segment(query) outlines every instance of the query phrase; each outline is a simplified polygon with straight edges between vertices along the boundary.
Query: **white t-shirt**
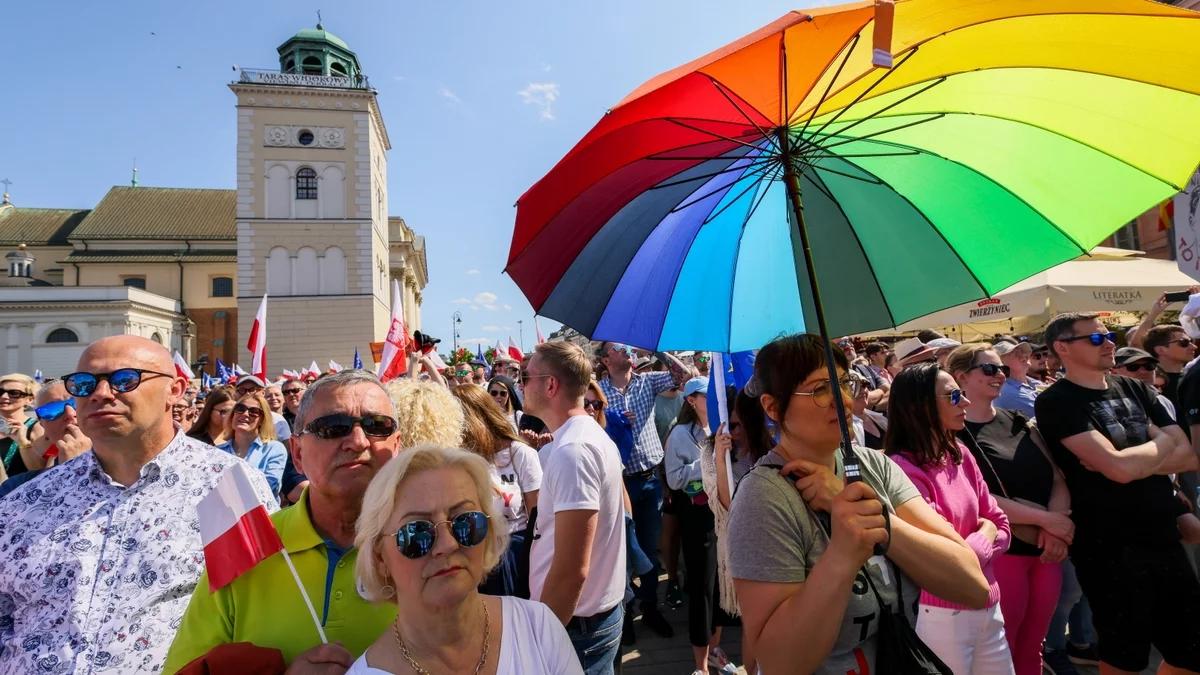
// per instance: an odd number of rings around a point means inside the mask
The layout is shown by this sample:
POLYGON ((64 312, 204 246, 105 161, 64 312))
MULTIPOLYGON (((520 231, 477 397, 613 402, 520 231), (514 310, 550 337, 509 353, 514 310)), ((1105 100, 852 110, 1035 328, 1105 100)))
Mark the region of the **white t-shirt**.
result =
MULTIPOLYGON (((547 606, 541 603, 504 595, 501 599, 503 610, 503 624, 497 673, 503 674, 556 675, 582 675, 583 671, 575 651, 565 629, 547 606)), ((371 667, 363 654, 352 665, 345 675, 391 675, 386 671, 371 667)))
POLYGON ((508 523, 510 533, 522 531, 527 525, 528 513, 523 500, 523 493, 540 490, 542 479, 542 469, 537 451, 524 443, 514 442, 508 447, 496 453, 491 468, 491 472, 494 489, 494 501, 498 510, 503 513, 508 523))
POLYGON ((574 616, 590 616, 612 609, 623 599, 626 582, 626 559, 622 467, 618 449, 602 428, 589 415, 578 415, 569 418, 554 434, 554 440, 540 450, 543 478, 538 500, 539 516, 536 523, 530 562, 530 589, 532 598, 540 600, 554 555, 555 529, 555 514, 569 510, 589 510, 597 512, 597 524, 591 550, 590 566, 574 616))

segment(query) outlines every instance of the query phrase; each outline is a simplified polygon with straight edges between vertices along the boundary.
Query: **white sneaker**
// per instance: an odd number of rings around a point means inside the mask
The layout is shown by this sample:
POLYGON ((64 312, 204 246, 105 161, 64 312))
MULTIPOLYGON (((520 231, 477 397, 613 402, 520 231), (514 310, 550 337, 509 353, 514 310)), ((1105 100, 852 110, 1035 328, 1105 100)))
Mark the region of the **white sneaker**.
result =
POLYGON ((707 671, 697 669, 693 671, 691 675, 708 675, 707 671))

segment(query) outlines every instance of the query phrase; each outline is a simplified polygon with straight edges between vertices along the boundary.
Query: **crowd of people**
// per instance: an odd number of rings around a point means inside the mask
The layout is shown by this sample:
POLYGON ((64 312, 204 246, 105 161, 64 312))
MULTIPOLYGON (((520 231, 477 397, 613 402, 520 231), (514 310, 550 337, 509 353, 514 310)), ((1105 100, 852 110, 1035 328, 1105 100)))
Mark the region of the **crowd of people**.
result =
POLYGON ((1164 673, 1200 672, 1197 490, 1200 376, 1192 337, 1155 315, 1120 338, 1092 314, 1060 314, 1038 335, 964 344, 930 331, 892 343, 782 335, 756 351, 752 378, 712 401, 708 353, 659 353, 605 340, 587 351, 568 342, 542 342, 527 358, 437 368, 434 359, 413 355, 407 375, 384 383, 364 369, 272 382, 250 375, 203 390, 178 375, 169 352, 147 339, 118 335, 88 345, 73 372, 41 382, 22 374, 0 375, 0 673, 613 673, 642 630, 673 639, 668 613, 685 607, 693 673, 907 673, 897 639, 926 654, 938 673, 1069 675, 1080 664, 1099 665, 1105 673, 1141 672, 1157 649, 1164 673), (196 508, 228 468, 240 462, 250 469, 254 495, 267 509, 288 557, 272 555, 228 583, 209 583, 196 508), (727 654, 729 626, 741 626, 740 665, 727 654), (839 408, 846 410, 853 443, 845 448, 839 408))

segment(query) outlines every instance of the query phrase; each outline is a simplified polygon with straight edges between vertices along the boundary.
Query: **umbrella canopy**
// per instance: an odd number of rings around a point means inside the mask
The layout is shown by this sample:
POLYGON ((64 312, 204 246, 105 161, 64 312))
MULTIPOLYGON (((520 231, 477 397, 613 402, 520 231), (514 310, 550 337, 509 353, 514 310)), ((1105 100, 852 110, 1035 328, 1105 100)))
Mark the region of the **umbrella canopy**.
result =
POLYGON ((520 198, 507 270, 538 312, 590 336, 661 349, 702 349, 727 352, 756 348, 783 332, 818 331, 818 299, 823 297, 829 335, 853 334, 899 325, 920 316, 996 293, 1037 272, 1082 254, 1139 213, 1179 191, 1200 159, 1200 83, 1192 69, 1200 60, 1200 14, 1145 0, 902 0, 896 3, 890 70, 871 65, 876 10, 870 2, 790 14, 745 38, 645 83, 610 111, 551 171, 520 198))

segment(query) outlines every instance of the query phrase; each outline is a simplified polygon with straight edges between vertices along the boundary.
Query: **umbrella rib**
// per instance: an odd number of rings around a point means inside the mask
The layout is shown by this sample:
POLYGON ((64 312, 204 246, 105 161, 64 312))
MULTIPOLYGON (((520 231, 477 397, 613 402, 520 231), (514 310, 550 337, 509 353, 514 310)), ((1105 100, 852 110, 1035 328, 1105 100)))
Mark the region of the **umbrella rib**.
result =
POLYGON ((893 327, 898 325, 886 297, 873 263, 867 253, 850 217, 846 213, 839 200, 834 197, 822 178, 813 171, 808 177, 810 181, 820 191, 830 198, 831 202, 840 213, 847 224, 848 228, 868 267, 873 281, 879 292, 879 296, 891 322, 893 327))
MULTIPOLYGON (((825 102, 835 82, 842 72, 861 36, 861 31, 861 27, 849 43, 842 46, 845 54, 842 60, 814 109, 805 122, 803 127, 800 131, 799 137, 802 138, 812 120, 815 118, 816 112, 825 102)), ((787 122, 786 117, 783 122, 786 126, 787 122)))
POLYGON ((845 154, 831 153, 818 155, 812 154, 805 154, 802 159, 806 163, 810 163, 815 160, 830 159, 855 158, 884 157, 888 157, 911 156, 920 154, 917 150, 912 151, 891 153, 853 153, 845 154))
MULTIPOLYGON (((834 143, 813 142, 812 145, 822 150, 827 152, 832 148, 857 141, 870 139, 885 134, 944 118, 949 113, 943 112, 939 113, 916 113, 919 114, 929 114, 933 115, 930 117, 868 134, 844 139, 834 143)), ((824 139, 836 139, 841 137, 841 131, 840 131, 823 136, 824 139)))
MULTIPOLYGON (((774 156, 766 156, 766 157, 736 166, 730 166, 725 169, 711 173, 694 176, 687 178, 658 184, 646 189, 648 191, 671 187, 693 182, 705 180, 736 171, 744 171, 757 165, 762 165, 773 160, 774 156)), ((736 165, 741 158, 739 158, 732 161, 736 165)))
MULTIPOLYGON (((947 78, 943 76, 930 82, 930 83, 918 90, 884 107, 879 109, 864 117, 856 120, 838 130, 838 135, 843 134, 848 130, 865 122, 880 116, 887 111, 925 92, 946 81, 947 78)), ((814 132, 814 136, 818 135, 835 119, 831 119, 816 132, 814 132)), ((810 143, 812 145, 818 145, 820 144, 810 143)))
POLYGON ((758 130, 762 137, 774 147, 778 149, 774 138, 754 120, 740 107, 727 90, 726 86, 715 78, 706 74, 707 77, 720 94, 725 98, 736 111, 758 130))
POLYGON ((771 163, 764 163, 759 166, 747 171, 744 175, 729 183, 720 187, 710 191, 701 196, 689 200, 685 198, 675 207, 667 213, 674 213, 688 208, 720 192, 727 190, 741 180, 763 170, 766 167, 771 163))
MULTIPOLYGON (((886 73, 873 83, 848 104, 840 109, 833 117, 825 122, 813 135, 820 135, 822 131, 839 118, 859 102, 877 86, 897 71, 918 52, 918 47, 913 47, 886 73)), ((814 114, 818 109, 814 109, 814 114)))
POLYGON ((680 118, 670 117, 664 117, 663 120, 683 127, 695 131, 715 137, 715 138, 731 142, 750 148, 759 149, 759 146, 727 136, 683 122, 680 118))
MULTIPOLYGON (((816 164, 805 163, 806 166, 809 166, 816 170, 824 171, 862 182, 878 185, 886 184, 883 181, 869 172, 863 171, 872 176, 873 180, 836 170, 816 164)), ((847 160, 843 160, 855 167, 862 169, 857 165, 847 160)))
MULTIPOLYGON (((727 201, 722 207, 707 216, 701 225, 706 225, 714 220, 734 204, 738 202, 744 195, 761 184, 764 180, 759 180, 752 182, 732 199, 727 201)), ((774 180, 774 176, 766 180, 774 180)), ((681 207, 677 207, 677 210, 681 207)))

